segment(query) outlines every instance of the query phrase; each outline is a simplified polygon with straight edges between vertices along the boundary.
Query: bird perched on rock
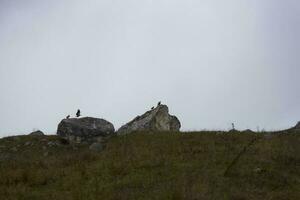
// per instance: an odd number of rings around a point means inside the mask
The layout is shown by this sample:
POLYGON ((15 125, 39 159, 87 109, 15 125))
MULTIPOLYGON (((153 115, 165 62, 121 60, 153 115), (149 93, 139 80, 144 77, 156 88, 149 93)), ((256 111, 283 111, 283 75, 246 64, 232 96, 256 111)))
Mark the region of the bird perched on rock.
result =
POLYGON ((153 107, 150 109, 153 110, 155 108, 153 107))
POLYGON ((76 117, 80 117, 81 115, 80 110, 78 108, 76 115, 76 117))
POLYGON ((161 104, 161 101, 159 101, 157 105, 158 106, 162 105, 161 104))
POLYGON ((70 115, 69 115, 65 118, 68 119, 70 118, 70 115))

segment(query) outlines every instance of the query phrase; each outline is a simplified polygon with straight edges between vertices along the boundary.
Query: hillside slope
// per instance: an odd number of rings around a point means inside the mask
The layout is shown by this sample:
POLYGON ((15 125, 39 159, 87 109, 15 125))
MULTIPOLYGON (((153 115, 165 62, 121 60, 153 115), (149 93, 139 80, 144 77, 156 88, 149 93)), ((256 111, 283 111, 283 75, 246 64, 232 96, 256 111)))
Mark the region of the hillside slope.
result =
POLYGON ((108 141, 104 150, 100 153, 90 151, 87 145, 80 145, 70 144, 57 136, 22 136, 5 138, 0 140, 0 199, 65 199, 152 199, 226 199, 230 200, 263 199, 300 199, 300 134, 295 133, 275 134, 236 133, 214 132, 196 132, 192 133, 137 133, 113 137, 108 141))

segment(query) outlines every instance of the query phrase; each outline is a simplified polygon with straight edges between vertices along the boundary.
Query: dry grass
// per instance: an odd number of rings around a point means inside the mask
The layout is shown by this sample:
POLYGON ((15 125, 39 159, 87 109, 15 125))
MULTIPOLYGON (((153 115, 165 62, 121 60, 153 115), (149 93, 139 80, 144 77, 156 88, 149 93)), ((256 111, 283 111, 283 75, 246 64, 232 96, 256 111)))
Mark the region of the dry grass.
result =
POLYGON ((1 153, 0 160, 0 199, 71 199, 172 199, 208 199, 249 200, 266 199, 275 200, 300 199, 300 134, 279 134, 274 135, 247 133, 200 132, 192 133, 138 133, 111 138, 108 142, 105 150, 100 153, 91 153, 85 145, 75 146, 61 142, 58 146, 43 148, 49 141, 60 141, 58 137, 54 136, 34 137, 27 136, 19 137, 19 139, 7 138, 0 140, 1 153), (34 141, 32 146, 23 145, 28 141, 34 141), (17 151, 12 150, 12 147, 17 147, 17 151), (256 139, 254 143, 249 145, 252 140, 256 139), (44 156, 47 150, 48 155, 44 156))

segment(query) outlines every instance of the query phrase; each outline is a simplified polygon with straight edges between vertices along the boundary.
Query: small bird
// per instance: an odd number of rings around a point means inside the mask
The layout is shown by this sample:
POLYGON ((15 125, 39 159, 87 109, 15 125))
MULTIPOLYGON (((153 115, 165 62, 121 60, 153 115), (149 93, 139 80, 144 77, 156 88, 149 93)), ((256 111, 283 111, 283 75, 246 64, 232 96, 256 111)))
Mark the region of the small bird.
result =
POLYGON ((70 115, 69 115, 65 118, 68 119, 70 118, 70 115))
POLYGON ((151 109, 152 111, 154 109, 154 105, 151 109))
POLYGON ((78 108, 76 115, 76 117, 80 117, 81 115, 80 110, 78 108))
POLYGON ((161 101, 159 101, 157 105, 160 106, 161 105, 161 101))

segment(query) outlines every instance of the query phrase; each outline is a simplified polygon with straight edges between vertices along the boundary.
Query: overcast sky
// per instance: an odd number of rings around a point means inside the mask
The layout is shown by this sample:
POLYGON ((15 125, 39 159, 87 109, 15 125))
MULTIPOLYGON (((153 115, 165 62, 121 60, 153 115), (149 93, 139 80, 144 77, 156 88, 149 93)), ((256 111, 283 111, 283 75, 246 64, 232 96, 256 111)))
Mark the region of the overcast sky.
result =
POLYGON ((104 118, 112 122, 116 128, 148 110, 159 101, 169 106, 169 111, 181 120, 183 130, 228 129, 233 121, 238 129, 250 128, 256 130, 257 126, 270 130, 287 128, 296 124, 300 119, 300 0, 119 0, 0 0, 0 136, 29 133, 34 128, 52 134, 56 132, 57 124, 68 114, 74 115, 79 107, 83 115, 104 118))

